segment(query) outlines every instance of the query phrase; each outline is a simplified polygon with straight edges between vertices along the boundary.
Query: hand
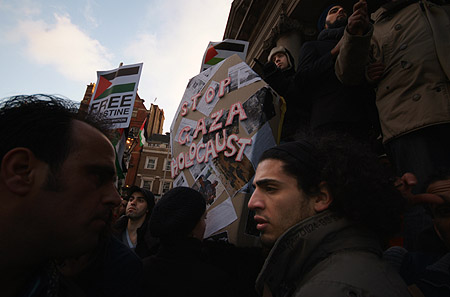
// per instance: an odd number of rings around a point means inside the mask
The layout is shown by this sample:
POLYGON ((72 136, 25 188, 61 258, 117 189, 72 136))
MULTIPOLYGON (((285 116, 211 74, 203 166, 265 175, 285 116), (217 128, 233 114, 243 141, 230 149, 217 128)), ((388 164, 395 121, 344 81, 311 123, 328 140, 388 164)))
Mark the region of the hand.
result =
POLYGON ((331 54, 333 57, 338 55, 340 50, 340 48, 343 42, 342 43, 342 38, 341 38, 334 48, 331 50, 331 54))
POLYGON ((371 81, 378 82, 384 74, 385 66, 383 63, 379 62, 374 62, 376 63, 372 63, 367 66, 367 76, 371 81))
POLYGON ((369 19, 366 0, 359 0, 353 7, 353 13, 348 19, 348 23, 347 28, 348 32, 352 35, 363 35, 367 30, 369 26, 369 19))
POLYGON ((439 204, 443 204, 444 200, 440 196, 433 194, 426 193, 422 194, 414 194, 410 191, 412 191, 412 187, 416 185, 418 181, 414 174, 410 173, 405 173, 402 177, 397 179, 394 185, 401 193, 403 197, 407 199, 409 203, 413 204, 424 203, 439 204))
POLYGON ((271 61, 266 63, 265 62, 263 69, 263 74, 264 78, 266 78, 274 74, 277 70, 278 69, 275 63, 271 61))

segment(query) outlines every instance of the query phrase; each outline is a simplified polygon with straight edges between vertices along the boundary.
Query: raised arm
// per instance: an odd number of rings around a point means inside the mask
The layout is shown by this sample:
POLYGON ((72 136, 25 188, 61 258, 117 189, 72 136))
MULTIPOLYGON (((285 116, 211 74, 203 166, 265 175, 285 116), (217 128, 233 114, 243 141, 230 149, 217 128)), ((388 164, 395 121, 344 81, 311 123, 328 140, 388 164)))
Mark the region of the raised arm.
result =
POLYGON ((367 8, 367 4, 365 0, 361 0, 353 6, 353 14, 349 17, 347 26, 344 32, 344 35, 341 41, 340 51, 336 60, 335 69, 336 75, 343 84, 350 85, 358 85, 365 81, 365 67, 368 63, 369 57, 370 40, 373 33, 373 27, 370 23, 367 8))

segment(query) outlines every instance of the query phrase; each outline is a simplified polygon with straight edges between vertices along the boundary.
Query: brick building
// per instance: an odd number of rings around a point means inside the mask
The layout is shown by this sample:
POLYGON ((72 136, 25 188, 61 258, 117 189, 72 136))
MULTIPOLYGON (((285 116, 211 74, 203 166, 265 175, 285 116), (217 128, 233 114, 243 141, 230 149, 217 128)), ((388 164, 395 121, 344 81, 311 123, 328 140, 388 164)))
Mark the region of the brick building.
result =
MULTIPOLYGON (((162 193, 164 189, 171 188, 172 184, 170 177, 170 162, 168 175, 163 169, 164 159, 169 153, 169 136, 162 135, 164 120, 164 111, 152 103, 149 110, 145 107, 143 99, 137 94, 130 123, 127 141, 127 147, 125 152, 124 159, 127 170, 125 180, 119 181, 119 186, 126 188, 132 185, 135 185, 149 189, 156 195, 162 193), (139 131, 143 123, 146 118, 148 118, 146 126, 147 135, 150 142, 141 147, 139 144, 139 131), (155 164, 153 169, 151 161, 155 159, 155 164), (167 174, 168 180, 164 179, 167 174)), ((87 86, 84 97, 80 105, 80 109, 87 109, 96 84, 92 83, 87 86)))
POLYGON ((158 134, 154 134, 148 139, 147 144, 142 147, 141 153, 139 161, 132 164, 129 165, 136 169, 136 174, 134 184, 143 188, 149 189, 154 193, 156 197, 159 197, 170 189, 172 188, 173 180, 171 177, 170 166, 171 158, 169 141, 170 143, 170 137, 168 133, 166 135, 158 134))

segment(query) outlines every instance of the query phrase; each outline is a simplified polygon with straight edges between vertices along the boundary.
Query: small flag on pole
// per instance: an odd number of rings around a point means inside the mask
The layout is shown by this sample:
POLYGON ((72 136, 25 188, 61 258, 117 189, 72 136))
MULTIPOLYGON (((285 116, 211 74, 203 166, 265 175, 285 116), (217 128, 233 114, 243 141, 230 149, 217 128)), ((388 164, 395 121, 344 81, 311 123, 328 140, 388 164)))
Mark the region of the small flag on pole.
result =
POLYGON ((140 146, 144 146, 144 145, 146 142, 147 136, 148 138, 147 133, 146 124, 148 117, 144 120, 144 121, 141 127, 139 132, 140 146))
POLYGON ((121 179, 125 178, 125 172, 127 171, 125 167, 123 165, 123 158, 125 150, 126 142, 126 140, 128 136, 129 129, 127 128, 125 129, 121 128, 115 130, 115 137, 112 139, 112 143, 114 146, 116 154, 116 169, 118 178, 121 179))

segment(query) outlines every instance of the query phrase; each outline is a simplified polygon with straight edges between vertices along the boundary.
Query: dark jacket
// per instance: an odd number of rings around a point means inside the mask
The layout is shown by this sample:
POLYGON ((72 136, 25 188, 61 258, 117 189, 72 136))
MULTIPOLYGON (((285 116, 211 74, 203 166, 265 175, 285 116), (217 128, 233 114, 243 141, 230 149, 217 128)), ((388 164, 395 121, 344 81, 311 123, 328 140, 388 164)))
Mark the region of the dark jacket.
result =
POLYGON ((209 264, 202 252, 202 244, 200 240, 192 238, 185 238, 172 241, 163 241, 157 254, 143 260, 144 266, 143 288, 144 292, 144 296, 172 297, 187 296, 185 297, 220 296, 236 296, 230 283, 230 279, 228 275, 221 270, 209 264))
MULTIPOLYGON (((159 242, 156 238, 152 237, 148 231, 148 222, 150 215, 147 215, 145 220, 140 228, 137 229, 137 242, 136 247, 134 250, 137 255, 141 258, 145 258, 156 253, 158 248, 159 242)), ((113 228, 113 232, 116 238, 118 239, 128 246, 128 242, 123 242, 123 234, 124 233, 128 223, 128 217, 124 215, 118 219, 113 228)))
POLYGON ((397 270, 411 291, 417 294, 412 296, 420 296, 420 293, 427 297, 439 297, 450 296, 450 252, 438 235, 433 227, 423 230, 420 236, 418 251, 414 252, 409 252, 405 249, 398 246, 392 247, 384 252, 384 258, 392 264, 397 270))
POLYGON ((364 296, 379 297, 406 297, 410 296, 406 285, 393 268, 383 261, 379 240, 366 231, 330 211, 326 211, 304 220, 286 231, 276 242, 269 254, 257 280, 256 287, 261 296, 265 286, 270 289, 273 297, 306 297, 315 296, 328 297, 351 296, 360 297, 364 296))
POLYGON ((108 236, 96 250, 92 253, 89 265, 75 277, 68 279, 61 278, 60 291, 60 296, 75 296, 98 297, 120 297, 124 296, 137 297, 141 297, 142 267, 142 260, 126 246, 113 236, 108 236), (85 295, 80 295, 82 291, 85 295))
POLYGON ((345 86, 336 78, 334 66, 336 58, 332 56, 331 51, 337 44, 342 36, 345 27, 324 30, 318 35, 318 40, 305 43, 301 49, 298 70, 295 79, 296 85, 300 86, 301 96, 309 99, 311 106, 311 117, 310 122, 312 130, 331 130, 342 127, 344 131, 339 131, 349 133, 357 138, 365 137, 377 121, 377 115, 375 103, 375 94, 372 88, 366 84, 351 87, 345 86))
POLYGON ((77 259, 70 259, 70 262, 61 264, 56 261, 51 261, 44 266, 42 268, 24 289, 23 293, 17 296, 26 297, 50 297, 57 296, 62 297, 66 296, 89 297, 120 297, 124 296, 137 297, 141 297, 142 267, 142 262, 140 258, 113 236, 107 234, 101 241, 95 250, 77 259), (67 269, 66 264, 73 268, 66 270, 70 275, 64 276, 61 272, 61 268, 67 269))
MULTIPOLYGON (((276 67, 275 63, 269 62, 264 65, 263 72, 264 73, 263 78, 269 85, 273 89, 281 96, 283 97, 286 103, 286 111, 284 117, 281 135, 281 140, 285 141, 292 140, 292 137, 296 134, 308 129, 309 121, 310 108, 307 101, 301 96, 301 87, 296 85, 294 78, 296 72, 294 66, 289 67, 289 68, 283 71, 276 67)), ((294 65, 294 59, 289 51, 286 48, 286 53, 290 62, 294 65)))

